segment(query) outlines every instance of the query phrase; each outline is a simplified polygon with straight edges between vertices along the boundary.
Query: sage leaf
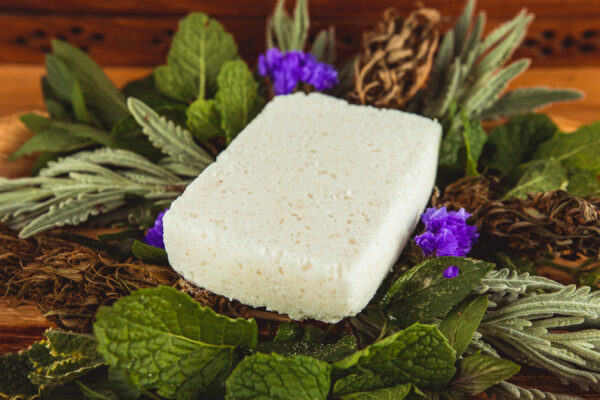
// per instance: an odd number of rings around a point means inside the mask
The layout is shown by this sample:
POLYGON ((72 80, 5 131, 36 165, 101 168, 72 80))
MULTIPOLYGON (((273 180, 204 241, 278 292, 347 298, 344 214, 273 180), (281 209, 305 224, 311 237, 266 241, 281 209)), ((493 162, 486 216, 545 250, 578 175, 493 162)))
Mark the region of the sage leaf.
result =
POLYGON ((491 386, 514 375, 520 370, 520 366, 511 361, 490 356, 482 355, 475 355, 459 360, 457 364, 458 370, 456 378, 451 382, 450 387, 458 392, 469 395, 475 395, 480 393, 491 386))
POLYGON ((590 125, 584 126, 574 132, 569 134, 561 133, 540 145, 535 154, 534 158, 539 159, 547 159, 552 158, 562 162, 566 165, 572 168, 577 168, 590 171, 596 174, 600 174, 600 142, 600 121, 590 125))
POLYGON ((570 89, 555 89, 544 87, 528 87, 526 88, 518 88, 508 92, 503 95, 489 108, 483 111, 479 116, 483 119, 496 119, 522 113, 530 112, 536 109, 558 102, 581 99, 584 95, 581 91, 570 89))
POLYGON ((241 361, 226 381, 227 400, 263 399, 294 400, 326 400, 330 389, 330 375, 331 365, 313 358, 300 355, 291 358, 287 358, 274 354, 270 355, 256 354, 241 361))
POLYGON ((467 298, 460 303, 451 310, 446 317, 439 325, 439 329, 446 337, 451 345, 455 350, 458 356, 462 355, 468 346, 484 314, 487 309, 488 299, 486 295, 479 295, 481 296, 467 298))
POLYGON ((412 389, 412 385, 408 384, 404 384, 402 385, 395 386, 388 388, 384 388, 372 391, 364 392, 357 392, 344 395, 340 396, 340 400, 402 400, 409 395, 412 389))
POLYGON ((478 174, 477 167, 478 161, 488 137, 481 124, 477 121, 469 121, 469 120, 464 112, 461 117, 463 124, 463 135, 466 152, 466 176, 477 176, 478 174))
POLYGON ((202 13, 192 13, 180 21, 178 31, 173 38, 172 44, 167 57, 167 65, 157 67, 153 73, 156 86, 161 93, 168 97, 186 102, 200 98, 211 96, 217 91, 217 76, 224 62, 238 58, 237 47, 231 34, 225 31, 221 24, 215 20, 202 13))
POLYGON ((454 375, 455 352, 451 347, 446 339, 436 326, 419 324, 414 324, 408 328, 400 331, 342 360, 335 363, 333 374, 338 379, 353 374, 371 373, 379 376, 383 379, 393 379, 396 384, 405 383, 412 383, 423 388, 437 389, 445 386, 454 375))
POLYGON ((191 104, 186 111, 188 128, 195 138, 201 142, 205 142, 216 137, 224 136, 224 132, 221 126, 221 119, 213 99, 198 99, 191 104))
POLYGON ((545 160, 534 160, 520 166, 520 177, 515 186, 510 189, 506 194, 504 198, 509 199, 513 197, 526 197, 528 193, 537 193, 566 188, 568 183, 566 171, 558 160, 550 159, 545 160))
POLYGON ((245 63, 239 59, 235 61, 230 61, 224 64, 218 76, 218 84, 219 90, 215 97, 215 105, 221 118, 221 127, 225 133, 227 143, 230 143, 237 135, 254 117, 260 110, 264 103, 264 99, 258 95, 258 84, 254 79, 252 74, 245 63))
POLYGON ((100 308, 93 329, 98 342, 98 351, 111 366, 126 369, 137 387, 145 389, 157 389, 157 394, 169 398, 190 398, 213 386, 220 386, 233 365, 234 350, 238 346, 255 347, 257 343, 257 326, 255 320, 233 319, 218 315, 211 309, 195 302, 187 295, 165 286, 139 290, 107 307, 100 308))
POLYGON ((488 142, 486 146, 486 152, 488 156, 483 158, 482 163, 489 168, 499 171, 502 175, 506 176, 518 166, 521 164, 531 160, 532 155, 540 144, 549 139, 557 132, 557 127, 546 114, 526 114, 513 117, 507 123, 494 128, 490 133, 488 142))
POLYGON ((86 105, 103 121, 104 127, 110 129, 119 120, 128 114, 124 95, 117 89, 94 61, 79 49, 65 42, 58 40, 53 40, 52 43, 54 55, 62 60, 76 76, 85 100, 86 105))
POLYGON ((0 395, 8 397, 21 396, 26 398, 37 392, 37 387, 29 380, 28 375, 31 371, 33 367, 31 362, 24 351, 17 354, 5 354, 0 357, 0 395))
POLYGON ((385 310, 402 326, 408 326, 417 321, 424 322, 436 317, 444 316, 451 308, 463 300, 469 293, 495 265, 482 261, 459 257, 440 257, 427 260, 412 269, 400 277, 392 286, 384 298, 383 303, 385 310), (457 266, 460 270, 460 274, 452 279, 443 278, 443 271, 451 265, 457 266))

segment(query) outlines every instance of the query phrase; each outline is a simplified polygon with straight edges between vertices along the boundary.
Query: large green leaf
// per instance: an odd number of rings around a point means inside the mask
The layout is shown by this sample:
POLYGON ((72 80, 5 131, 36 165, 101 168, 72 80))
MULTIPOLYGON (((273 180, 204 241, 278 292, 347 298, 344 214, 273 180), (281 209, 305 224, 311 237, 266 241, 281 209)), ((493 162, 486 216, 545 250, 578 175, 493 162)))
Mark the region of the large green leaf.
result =
POLYGON ((187 118, 187 125, 190 131, 198 141, 204 142, 217 137, 224 136, 224 132, 221 126, 221 121, 220 116, 216 107, 214 99, 206 99, 200 98, 192 103, 188 108, 186 112, 187 118))
POLYGON ((124 96, 112 83, 106 76, 98 65, 84 53, 75 47, 59 40, 52 41, 54 55, 62 60, 76 76, 85 100, 87 107, 93 109, 95 114, 104 122, 106 128, 110 129, 114 124, 128 113, 124 96))
POLYGON ((520 370, 520 366, 511 361, 490 356, 482 355, 475 355, 459 360, 457 364, 458 368, 457 375, 450 385, 452 389, 464 394, 471 395, 476 395, 493 385, 516 374, 520 370))
POLYGON ((30 382, 28 375, 32 369, 32 363, 24 352, 17 354, 7 354, 0 356, 0 396, 10 397, 19 395, 25 398, 37 392, 37 387, 30 382))
POLYGON ((598 179, 598 175, 590 171, 578 169, 568 171, 568 183, 567 190, 574 195, 577 196, 583 197, 600 195, 600 180, 598 179))
POLYGON ((389 314, 394 317, 396 322, 404 327, 416 322, 425 322, 433 318, 443 316, 454 306, 463 300, 469 293, 495 265, 482 261, 459 257, 441 257, 427 260, 413 268, 398 279, 392 286, 384 298, 383 304, 389 314), (452 279, 448 279, 443 276, 444 270, 452 265, 457 266, 460 270, 460 274, 452 279))
POLYGON ((520 177, 516 184, 506 193, 505 198, 508 199, 514 197, 525 197, 529 193, 537 193, 566 188, 568 182, 565 168, 556 160, 550 158, 545 160, 534 160, 522 165, 517 171, 520 177))
POLYGON ((50 87, 53 93, 61 100, 70 104, 77 122, 88 124, 90 123, 90 118, 87 111, 84 96, 76 75, 59 57, 51 54, 46 54, 46 65, 47 75, 45 80, 50 87))
POLYGON ((140 388, 156 388, 159 395, 169 398, 189 398, 198 395, 211 386, 220 385, 232 367, 234 351, 237 346, 255 347, 257 343, 257 326, 255 320, 233 319, 218 315, 211 309, 194 302, 189 296, 169 287, 162 286, 157 288, 139 290, 110 306, 99 309, 93 329, 98 341, 98 350, 111 366, 127 369, 133 382, 140 388))
POLYGON ((483 161, 484 165, 492 169, 499 171, 504 175, 508 174, 518 166, 523 163, 530 160, 533 154, 541 143, 551 138, 557 132, 557 127, 546 114, 526 114, 513 117, 508 122, 493 129, 490 133, 486 151, 488 155, 483 161))
POLYGON ((360 374, 371 373, 384 379, 392 379, 396 384, 405 383, 412 383, 423 388, 437 389, 444 387, 454 375, 455 371, 454 363, 456 354, 444 336, 437 327, 429 325, 415 324, 410 327, 394 334, 334 364, 334 376, 341 378, 354 374, 360 374))
POLYGON ((222 66, 226 61, 238 59, 237 47, 231 34, 227 33, 220 23, 202 13, 192 13, 180 21, 178 31, 174 37, 167 59, 167 65, 158 67, 154 71, 154 78, 156 86, 160 92, 169 97, 183 101, 189 101, 210 96, 217 91, 217 77, 222 66))
POLYGON ((456 350, 458 357, 465 351, 471 341, 474 334, 484 314, 487 309, 488 299, 486 295, 482 295, 466 299, 453 308, 439 325, 439 329, 448 338, 450 345, 456 350))
POLYGON ((226 136, 227 143, 230 143, 237 135, 254 117, 260 110, 264 103, 264 99, 257 94, 258 84, 254 79, 252 74, 245 63, 239 59, 235 61, 230 61, 224 64, 218 76, 218 85, 219 89, 215 97, 215 106, 219 113, 221 118, 221 126, 226 136))
POLYGON ((314 358, 299 355, 291 358, 287 358, 274 354, 270 355, 256 354, 241 361, 226 382, 227 394, 226 399, 231 400, 269 399, 286 400, 326 400, 330 389, 330 365, 314 358))
POLYGON ((583 126, 575 132, 568 134, 560 133, 550 140, 540 145, 534 156, 538 159, 545 159, 552 158, 560 161, 572 168, 577 168, 590 171, 600 175, 600 121, 589 125, 583 126))

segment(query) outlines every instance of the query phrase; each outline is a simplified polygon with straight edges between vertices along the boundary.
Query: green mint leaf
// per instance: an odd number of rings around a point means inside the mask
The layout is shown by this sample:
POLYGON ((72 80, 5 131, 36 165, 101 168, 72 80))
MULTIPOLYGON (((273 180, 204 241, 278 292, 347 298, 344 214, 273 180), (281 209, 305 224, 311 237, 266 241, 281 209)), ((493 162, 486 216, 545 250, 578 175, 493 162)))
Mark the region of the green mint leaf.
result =
POLYGON ((304 355, 328 362, 336 362, 358 351, 356 340, 353 336, 347 335, 340 339, 335 343, 328 344, 324 343, 317 343, 306 340, 293 340, 281 342, 263 342, 259 343, 257 350, 263 353, 276 353, 283 356, 289 357, 295 355, 304 355))
POLYGON ((590 171, 578 169, 568 171, 568 183, 567 190, 571 193, 576 196, 584 197, 596 195, 600 195, 600 182, 598 179, 598 175, 590 171))
POLYGON ((522 165, 517 169, 517 173, 520 177, 516 184, 505 194, 505 199, 509 199, 513 197, 526 197, 528 193, 537 193, 566 188, 568 183, 567 174, 560 162, 554 159, 548 159, 546 160, 534 160, 522 165))
POLYGON ((264 99, 258 95, 258 85, 244 61, 239 60, 226 62, 223 66, 218 76, 218 84, 219 90, 215 97, 215 105, 221 117, 221 126, 226 136, 227 143, 230 143, 237 135, 254 117, 261 109, 264 103, 264 99))
POLYGON ((154 81, 159 91, 166 96, 185 102, 213 95, 217 89, 217 75, 226 61, 238 59, 237 47, 231 34, 227 33, 219 22, 202 13, 192 13, 180 21, 178 31, 175 35, 167 59, 167 65, 158 67, 154 71, 154 81))
POLYGON ((165 249, 160 248, 149 245, 136 240, 133 244, 131 250, 133 254, 136 258, 140 260, 151 264, 164 265, 168 265, 168 258, 165 249))
POLYGON ((190 105, 186 112, 187 116, 187 126, 196 139, 202 142, 208 141, 213 138, 223 136, 225 133, 221 127, 221 119, 213 99, 205 99, 199 98, 190 105))
POLYGON ((524 114, 512 118, 506 124, 496 127, 490 132, 489 139, 485 149, 488 155, 483 161, 484 165, 492 169, 499 171, 503 175, 507 175, 519 165, 530 160, 533 154, 541 143, 551 138, 557 131, 557 127, 546 114, 524 114))
POLYGON ((465 299, 451 310, 443 321, 439 325, 439 329, 448 339, 450 344, 455 350, 458 356, 462 355, 468 346, 487 308, 488 300, 487 295, 482 295, 475 297, 465 299))
POLYGON ((291 358, 287 358, 274 354, 270 355, 256 354, 241 361, 226 381, 227 400, 264 399, 293 400, 311 400, 326 399, 330 389, 330 377, 331 365, 313 358, 299 355, 291 358))
POLYGON ((430 325, 414 324, 408 328, 398 332, 334 364, 334 376, 341 378, 353 374, 371 373, 379 376, 383 379, 394 379, 395 384, 404 383, 411 383, 424 388, 436 389, 444 387, 455 374, 455 362, 456 354, 446 339, 437 327, 430 325))
POLYGON ((119 120, 128 114, 124 96, 112 83, 106 76, 98 65, 84 53, 75 47, 59 40, 53 40, 52 43, 54 55, 62 60, 67 66, 76 76, 82 91, 87 107, 93 111, 103 122, 106 128, 110 128, 119 120))
POLYGON ((551 158, 562 162, 571 168, 577 168, 590 171, 596 174, 600 174, 600 157, 597 156, 600 154, 600 121, 589 125, 581 127, 576 131, 570 134, 560 133, 556 135, 551 139, 541 144, 535 154, 534 158, 539 159, 547 159, 551 158))
POLYGON ((479 282, 495 265, 482 261, 459 257, 440 257, 427 260, 411 269, 396 281, 385 296, 383 301, 384 307, 389 314, 396 319, 393 321, 403 326, 408 326, 415 322, 424 322, 436 317, 445 316, 450 309, 464 299, 479 282), (452 279, 443 278, 443 271, 451 265, 457 266, 460 270, 460 274, 452 279))
POLYGON ((466 176, 477 176, 478 174, 477 167, 478 161, 488 137, 480 122, 476 121, 470 121, 464 111, 461 115, 461 117, 463 124, 463 135, 466 153, 466 176))
POLYGON ((359 392, 367 392, 372 391, 390 386, 395 383, 394 377, 378 375, 371 372, 367 372, 365 373, 361 373, 351 374, 337 380, 334 382, 332 393, 337 396, 359 392))
POLYGON ((340 400, 401 400, 407 397, 410 393, 412 389, 412 385, 408 384, 400 385, 388 388, 384 388, 372 391, 364 392, 358 392, 344 395, 340 396, 340 400))
POLYGON ((76 75, 59 57, 51 54, 46 54, 46 68, 47 72, 46 81, 53 93, 59 99, 70 104, 75 116, 76 121, 86 124, 90 124, 90 118, 87 111, 84 96, 76 75))
POLYGON ((169 287, 161 286, 156 288, 138 290, 108 307, 100 307, 93 329, 98 342, 98 351, 111 366, 126 369, 136 386, 143 389, 157 389, 158 395, 170 398, 189 398, 198 395, 208 388, 222 384, 232 367, 234 352, 237 346, 256 347, 258 331, 255 320, 233 319, 218 315, 211 309, 194 302, 189 296, 169 287))
POLYGON ((27 350, 16 354, 7 354, 0 356, 0 396, 6 397, 21 396, 26 398, 31 395, 37 393, 37 387, 29 380, 28 375, 32 370, 33 366, 27 355, 27 350))
POLYGON ((461 393, 469 395, 475 395, 480 393, 491 386, 514 375, 520 370, 520 366, 508 360, 496 358, 496 357, 481 355, 475 355, 459 360, 457 364, 458 368, 457 375, 450 385, 452 389, 461 393))

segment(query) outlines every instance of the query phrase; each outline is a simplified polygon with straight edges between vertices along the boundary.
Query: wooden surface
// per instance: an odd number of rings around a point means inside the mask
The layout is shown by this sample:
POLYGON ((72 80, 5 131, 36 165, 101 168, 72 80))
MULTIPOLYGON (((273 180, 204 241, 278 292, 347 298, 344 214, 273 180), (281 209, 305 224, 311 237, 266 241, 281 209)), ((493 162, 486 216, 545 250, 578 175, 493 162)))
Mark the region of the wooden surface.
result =
MULTIPOLYGON (((163 62, 171 37, 177 28, 177 21, 190 11, 203 11, 218 18, 235 37, 243 55, 248 60, 253 61, 258 53, 264 51, 264 27, 267 16, 271 13, 275 0, 157 0, 146 2, 131 0, 89 0, 83 1, 61 0, 0 0, 0 62, 43 62, 44 53, 50 51, 50 38, 57 37, 80 47, 103 65, 156 65, 163 62)), ((523 47, 515 55, 532 57, 541 66, 600 65, 600 0, 478 0, 477 10, 486 10, 488 30, 516 14, 523 6, 536 15, 536 20, 531 26, 523 47)), ((336 26, 338 59, 343 59, 359 48, 362 30, 372 26, 379 20, 384 9, 393 5, 406 15, 416 6, 418 0, 310 0, 310 11, 312 21, 310 41, 318 30, 331 25, 336 26)), ((464 0, 429 0, 420 2, 439 9, 444 16, 443 27, 449 26, 460 12, 464 4, 464 0)))

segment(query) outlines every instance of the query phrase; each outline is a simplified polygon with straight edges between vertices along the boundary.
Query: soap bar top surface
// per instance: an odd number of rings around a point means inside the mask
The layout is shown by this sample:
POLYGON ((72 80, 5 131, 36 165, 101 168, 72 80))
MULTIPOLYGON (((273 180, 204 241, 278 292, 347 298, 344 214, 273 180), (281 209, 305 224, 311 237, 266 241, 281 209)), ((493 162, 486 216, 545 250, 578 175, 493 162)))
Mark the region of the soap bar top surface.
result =
POLYGON ((408 238, 429 198, 434 183, 441 129, 438 123, 417 115, 365 106, 349 105, 346 101, 320 94, 297 94, 275 97, 202 174, 187 187, 183 195, 174 202, 164 218, 165 243, 171 265, 189 281, 201 287, 253 306, 263 306, 296 319, 311 318, 332 322, 357 313, 368 303, 408 238))

